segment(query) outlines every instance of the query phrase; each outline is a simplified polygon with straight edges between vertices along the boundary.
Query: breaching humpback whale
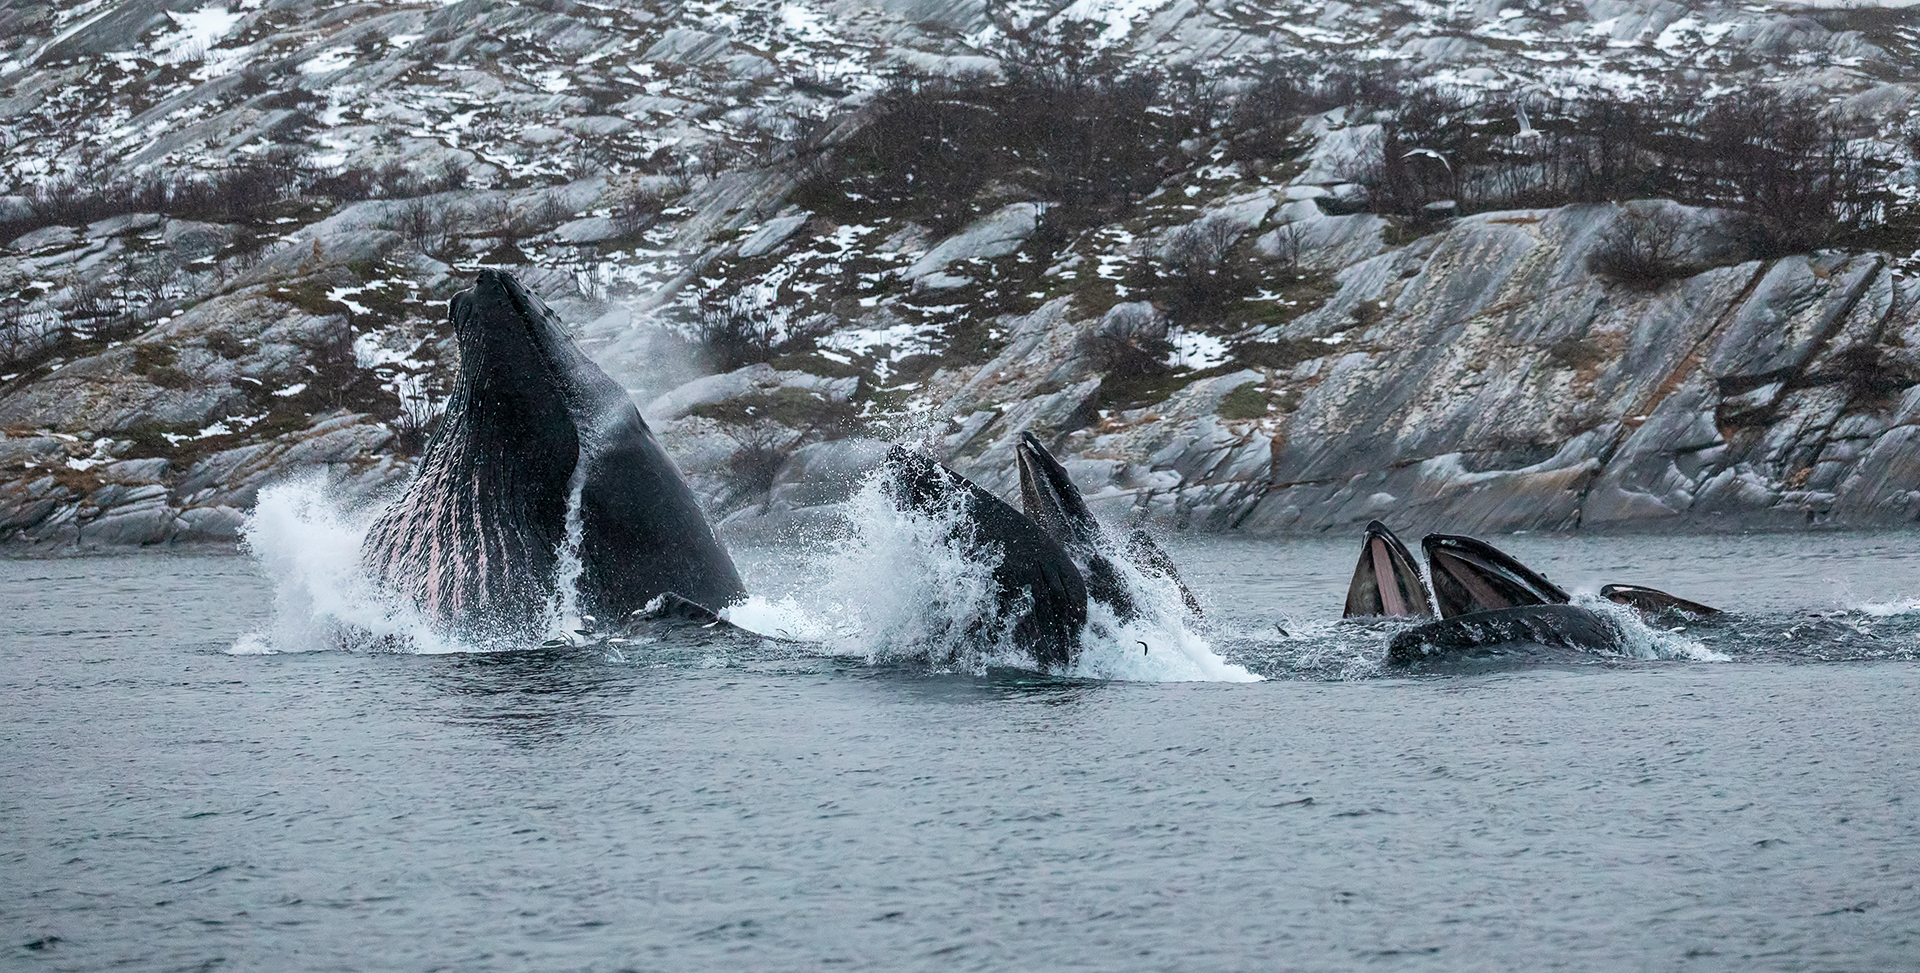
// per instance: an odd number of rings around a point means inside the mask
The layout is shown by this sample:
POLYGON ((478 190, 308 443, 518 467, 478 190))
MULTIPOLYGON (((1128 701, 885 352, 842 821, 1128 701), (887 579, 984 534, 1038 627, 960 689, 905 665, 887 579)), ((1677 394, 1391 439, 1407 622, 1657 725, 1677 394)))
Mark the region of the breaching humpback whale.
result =
POLYGON ((449 307, 459 354, 458 379, 443 416, 420 461, 418 475, 374 523, 361 546, 362 562, 386 588, 412 600, 437 625, 469 636, 523 638, 536 634, 561 584, 575 584, 580 612, 616 623, 669 591, 713 610, 745 595, 733 563, 703 515, 689 487, 639 414, 626 391, 577 348, 551 310, 507 273, 483 269, 473 287, 454 296, 449 307), (571 504, 577 490, 579 519, 578 579, 559 578, 571 504))
MULTIPOLYGON (((1111 559, 1115 546, 1086 504, 1085 499, 1064 468, 1031 433, 1023 432, 1015 450, 1024 514, 1063 546, 1083 566, 1089 597, 1111 606, 1120 619, 1129 620, 1137 614, 1134 596, 1111 559)), ((1123 555, 1147 575, 1167 578, 1175 585, 1188 609, 1197 615, 1203 614, 1198 600, 1180 578, 1171 557, 1143 529, 1131 532, 1123 555)))
POLYGON ((1067 549, 1025 515, 955 472, 912 451, 894 445, 885 463, 885 490, 898 507, 940 519, 956 514, 965 522, 955 534, 981 555, 997 549, 998 561, 993 571, 997 592, 997 617, 1017 612, 1011 632, 1016 645, 1033 653, 1040 668, 1070 666, 1078 650, 1081 630, 1087 619, 1088 588, 1067 549))

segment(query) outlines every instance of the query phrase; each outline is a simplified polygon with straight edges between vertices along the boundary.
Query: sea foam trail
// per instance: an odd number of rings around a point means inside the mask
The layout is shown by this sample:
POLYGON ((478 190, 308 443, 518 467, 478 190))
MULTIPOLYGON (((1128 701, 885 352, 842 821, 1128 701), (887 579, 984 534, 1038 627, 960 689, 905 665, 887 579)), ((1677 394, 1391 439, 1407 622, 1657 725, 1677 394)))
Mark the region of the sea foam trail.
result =
MULTIPOLYGON (((970 521, 957 505, 934 516, 899 509, 885 494, 878 472, 846 504, 852 530, 824 558, 821 614, 833 620, 824 640, 836 653, 863 656, 872 661, 921 661, 939 669, 979 673, 990 667, 1032 668, 1034 658, 1011 639, 1015 612, 999 613, 993 573, 1000 553, 974 547, 970 521)), ((1132 564, 1117 556, 1114 561, 1139 597, 1140 616, 1122 624, 1106 606, 1093 602, 1078 657, 1068 676, 1139 681, 1254 681, 1261 678, 1220 658, 1204 637, 1192 630, 1177 590, 1167 579, 1144 577, 1132 564)))

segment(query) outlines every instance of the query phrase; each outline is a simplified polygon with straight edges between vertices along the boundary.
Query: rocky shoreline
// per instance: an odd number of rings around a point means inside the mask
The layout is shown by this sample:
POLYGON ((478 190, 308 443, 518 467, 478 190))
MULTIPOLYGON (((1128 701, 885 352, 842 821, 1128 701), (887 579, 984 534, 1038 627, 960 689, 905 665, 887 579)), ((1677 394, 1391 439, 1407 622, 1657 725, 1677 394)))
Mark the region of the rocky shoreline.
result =
MULTIPOLYGON (((1920 16, 1614 1, 1440 22, 1406 11, 1269 3, 1259 24, 1191 3, 1105 21, 1092 51, 1119 64, 1200 63, 1243 86, 1210 102, 1160 77, 1170 103, 1214 112, 1190 130, 1160 130, 1134 181, 1075 211, 1016 167, 942 202, 823 186, 821 172, 886 181, 849 161, 888 149, 865 139, 904 64, 933 92, 1012 72, 1008 26, 974 3, 904 11, 882 2, 830 21, 750 2, 712 11, 374 3, 307 20, 296 0, 189 21, 176 4, 128 5, 115 17, 23 21, 0 66, 0 120, 13 126, 0 225, 28 229, 0 242, 0 552, 28 555, 233 543, 263 486, 318 475, 345 504, 365 503, 402 483, 443 402, 452 359, 443 302, 482 266, 509 268, 558 310, 586 349, 628 387, 725 533, 751 539, 825 526, 887 441, 912 442, 1002 496, 1014 491, 1013 445, 1030 431, 1058 454, 1102 517, 1161 529, 1273 536, 1346 532, 1377 517, 1406 532, 1748 531, 1900 528, 1920 520, 1920 266, 1895 223, 1871 246, 1755 245, 1747 211, 1655 199, 1459 212, 1452 197, 1397 210, 1380 202, 1394 187, 1355 169, 1419 109, 1301 104, 1256 125, 1246 109, 1287 58, 1373 58, 1485 103, 1592 76, 1614 85, 1793 83, 1875 129, 1856 141, 1888 213, 1919 198, 1920 86, 1900 72, 1920 46, 1920 16), (1617 268, 1624 238, 1659 257, 1635 273, 1617 268), (80 178, 98 179, 122 197, 89 196, 80 178)), ((1534 167, 1523 109, 1520 133, 1487 135, 1496 157, 1534 167)), ((1065 6, 1034 23, 1077 24, 1065 6)))

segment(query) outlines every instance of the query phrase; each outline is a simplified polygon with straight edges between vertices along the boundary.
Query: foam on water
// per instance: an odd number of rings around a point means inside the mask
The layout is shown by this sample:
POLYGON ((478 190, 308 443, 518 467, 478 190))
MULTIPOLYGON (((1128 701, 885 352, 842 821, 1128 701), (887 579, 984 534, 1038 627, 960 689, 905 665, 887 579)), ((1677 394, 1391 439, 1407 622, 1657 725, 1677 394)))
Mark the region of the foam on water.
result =
POLYGON ((1623 635, 1621 654, 1639 660, 1729 661, 1730 656, 1709 647, 1698 639, 1687 635, 1683 626, 1663 630, 1649 626, 1639 612, 1589 592, 1578 592, 1573 594, 1573 604, 1601 615, 1614 625, 1623 635))
MULTIPOLYGON (((900 510, 882 489, 884 473, 875 473, 846 505, 852 529, 825 557, 822 594, 824 640, 833 652, 880 661, 916 661, 944 670, 983 672, 989 667, 1033 668, 1032 655, 1014 644, 1011 634, 1018 610, 999 613, 993 573, 1002 555, 990 546, 977 545, 961 499, 935 516, 900 510)), ((1253 681, 1261 678, 1222 659, 1190 625, 1176 588, 1168 580, 1143 576, 1131 563, 1117 556, 1114 561, 1138 599, 1139 616, 1124 623, 1105 605, 1092 602, 1078 657, 1068 676, 1143 681, 1253 681)))
POLYGON ((341 649, 391 650, 436 653, 481 650, 437 632, 414 607, 384 596, 360 564, 360 544, 379 510, 348 511, 330 495, 323 476, 317 474, 264 488, 245 526, 242 545, 274 585, 274 618, 269 629, 241 636, 228 651, 237 654, 260 654, 341 649))

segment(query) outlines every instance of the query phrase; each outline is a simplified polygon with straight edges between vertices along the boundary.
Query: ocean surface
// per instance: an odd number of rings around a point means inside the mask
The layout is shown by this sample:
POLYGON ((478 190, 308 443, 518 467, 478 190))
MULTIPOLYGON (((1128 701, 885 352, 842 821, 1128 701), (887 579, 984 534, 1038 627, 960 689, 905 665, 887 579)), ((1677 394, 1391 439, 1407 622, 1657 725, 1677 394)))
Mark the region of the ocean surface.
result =
POLYGON ((341 635, 357 620, 351 596, 327 585, 342 539, 289 511, 283 531, 256 534, 253 557, 164 554, 0 563, 0 969, 77 970, 1908 970, 1920 960, 1920 534, 1489 538, 1566 587, 1590 592, 1609 580, 1652 585, 1732 611, 1721 626, 1642 628, 1627 652, 1554 654, 1410 675, 1380 668, 1387 631, 1336 623, 1360 540, 1168 540, 1210 617, 1106 632, 1073 677, 1045 677, 955 643, 933 620, 972 576, 904 547, 805 545, 735 549, 759 606, 735 619, 798 641, 677 633, 490 652, 422 639, 405 651, 369 651, 341 635))

